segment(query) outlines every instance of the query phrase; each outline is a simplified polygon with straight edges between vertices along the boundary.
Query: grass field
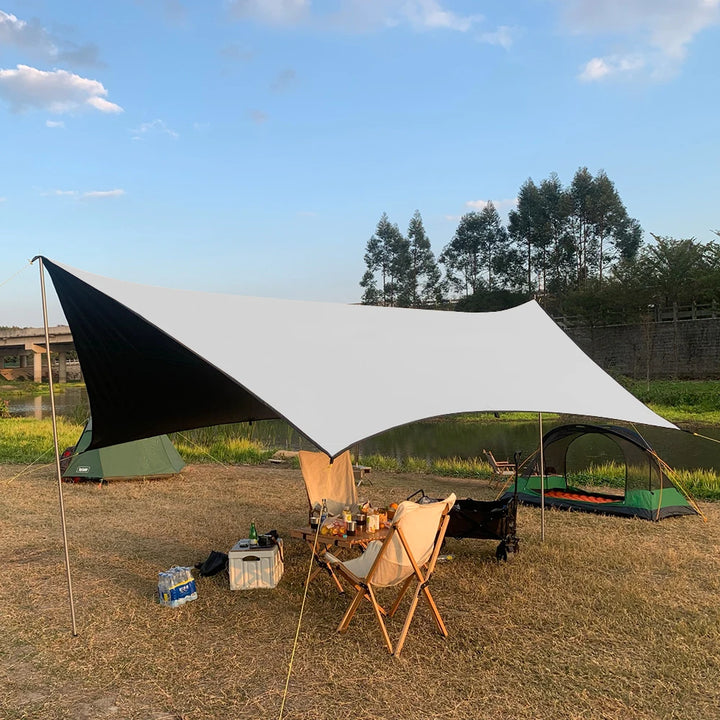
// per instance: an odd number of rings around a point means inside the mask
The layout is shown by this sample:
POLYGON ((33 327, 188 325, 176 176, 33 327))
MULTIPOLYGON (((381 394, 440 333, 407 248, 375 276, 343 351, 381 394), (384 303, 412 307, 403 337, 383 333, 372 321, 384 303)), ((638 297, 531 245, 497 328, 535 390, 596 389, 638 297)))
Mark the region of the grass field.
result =
MULTIPOLYGON (((539 510, 521 507, 519 517, 520 553, 497 565, 492 541, 449 540, 445 549, 456 559, 439 565, 433 581, 434 595, 451 634, 446 641, 436 634, 428 612, 421 604, 400 660, 386 654, 368 604, 360 610, 345 637, 334 632, 348 602, 324 576, 311 583, 283 717, 300 720, 350 718, 541 720, 709 720, 720 715, 720 505, 702 503, 709 522, 690 516, 657 523, 575 513, 547 512, 546 543, 539 541, 539 510)), ((307 506, 299 470, 262 466, 191 465, 180 477, 164 481, 69 485, 64 488, 79 635, 70 637, 56 486, 48 470, 34 470, 16 479, 20 466, 0 466, 0 522, 5 553, 0 584, 0 717, 10 719, 218 720, 278 717, 308 564, 307 547, 286 539, 285 575, 275 590, 230 592, 226 577, 198 579, 199 600, 178 609, 161 608, 155 598, 157 572, 175 564, 196 564, 213 549, 227 551, 254 519, 261 530, 275 528, 287 538, 290 528, 302 522, 307 506)), ((379 504, 403 498, 420 487, 439 496, 455 490, 459 497, 490 498, 485 482, 418 474, 372 472, 373 485, 360 488, 379 504)), ((397 637, 401 618, 390 624, 390 636, 397 637)))

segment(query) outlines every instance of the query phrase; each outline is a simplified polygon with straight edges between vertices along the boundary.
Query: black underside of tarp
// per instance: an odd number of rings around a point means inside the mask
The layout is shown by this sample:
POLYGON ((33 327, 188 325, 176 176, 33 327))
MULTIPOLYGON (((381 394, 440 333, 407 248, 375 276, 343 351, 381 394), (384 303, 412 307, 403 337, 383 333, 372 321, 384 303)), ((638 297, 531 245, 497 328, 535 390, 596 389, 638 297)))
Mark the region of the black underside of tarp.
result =
POLYGON ((279 414, 238 383, 201 357, 123 305, 43 257, 43 263, 51 277, 71 331, 86 385, 93 422, 92 449, 193 428, 235 422, 279 418, 279 414))

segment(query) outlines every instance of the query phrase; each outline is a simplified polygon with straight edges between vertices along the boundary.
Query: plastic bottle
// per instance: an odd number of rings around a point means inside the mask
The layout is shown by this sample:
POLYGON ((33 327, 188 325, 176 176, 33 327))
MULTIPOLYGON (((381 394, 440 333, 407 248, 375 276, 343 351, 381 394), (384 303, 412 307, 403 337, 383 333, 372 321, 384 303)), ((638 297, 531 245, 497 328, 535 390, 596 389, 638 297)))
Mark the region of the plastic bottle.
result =
POLYGON ((186 596, 185 594, 186 603, 197 599, 197 591, 195 582, 191 572, 192 568, 186 566, 181 568, 183 572, 183 580, 186 586, 186 596))
POLYGON ((170 581, 166 572, 158 572, 158 594, 160 605, 169 606, 170 602, 170 581))
POLYGON ((183 605, 186 601, 184 577, 184 574, 181 568, 175 566, 171 569, 172 575, 172 581, 173 585, 172 588, 174 603, 173 607, 177 607, 183 605))
POLYGON ((178 594, 175 574, 173 568, 172 568, 166 572, 168 587, 167 593, 168 597, 167 605, 173 608, 177 607, 179 604, 178 594))
POLYGON ((192 575, 192 568, 188 567, 186 568, 190 590, 189 596, 188 596, 190 600, 197 600, 198 595, 195 581, 192 575))
POLYGON ((249 534, 250 545, 258 546, 258 535, 254 521, 252 521, 251 524, 249 534))
POLYGON ((352 513, 348 505, 345 505, 343 511, 343 518, 346 524, 347 523, 352 521, 352 513))

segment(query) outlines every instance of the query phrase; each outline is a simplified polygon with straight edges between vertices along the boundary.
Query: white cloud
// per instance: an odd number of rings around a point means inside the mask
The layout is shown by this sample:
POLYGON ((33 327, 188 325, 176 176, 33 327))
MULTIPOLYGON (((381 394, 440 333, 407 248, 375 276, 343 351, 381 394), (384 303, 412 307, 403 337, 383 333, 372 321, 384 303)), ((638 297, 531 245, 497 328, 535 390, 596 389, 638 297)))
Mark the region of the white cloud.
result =
POLYGON ((125 194, 125 190, 121 189, 88 191, 82 192, 75 190, 64 190, 56 189, 42 194, 46 196, 61 197, 69 197, 77 199, 101 199, 121 196, 125 194))
POLYGON ((408 26, 416 30, 447 30, 466 32, 483 19, 480 14, 461 15, 445 8, 440 0, 336 0, 331 11, 314 9, 311 0, 229 0, 230 13, 237 18, 250 19, 269 24, 280 25, 294 25, 304 23, 356 32, 366 32, 391 27, 408 26))
POLYGON ((88 191, 81 194, 80 197, 82 199, 101 199, 108 198, 117 197, 121 196, 125 194, 125 190, 121 189, 112 189, 114 190, 100 191, 88 191))
POLYGON ((50 196, 59 196, 57 197, 68 196, 73 197, 79 194, 77 191, 71 190, 61 190, 58 189, 43 193, 43 195, 50 196))
POLYGON ((56 56, 58 50, 47 31, 35 21, 29 23, 18 18, 14 15, 0 11, 0 45, 16 46, 28 50, 36 50, 48 55, 56 56))
POLYGON ((41 109, 57 115, 92 108, 104 113, 116 113, 124 111, 121 107, 106 100, 107 91, 100 82, 82 77, 64 70, 43 71, 26 65, 18 65, 16 69, 0 69, 0 97, 9 103, 13 111, 23 111, 33 108, 41 109))
POLYGON ((155 119, 155 120, 141 124, 139 127, 132 130, 133 136, 133 140, 141 140, 145 135, 156 133, 165 134, 175 139, 179 138, 179 133, 168 127, 164 121, 160 119, 155 119))
POLYGON ((620 56, 614 55, 601 58, 594 58, 587 62, 579 76, 580 79, 586 82, 596 81, 621 74, 626 75, 633 74, 642 69, 646 66, 646 61, 644 57, 637 55, 620 56))
POLYGON ((570 33, 609 37, 616 49, 626 46, 624 52, 594 58, 587 63, 580 75, 581 79, 588 81, 636 73, 642 66, 655 78, 664 77, 677 69, 684 58, 688 47, 698 33, 720 23, 720 0, 603 0, 554 0, 563 7, 563 22, 570 33))
POLYGON ((310 13, 310 0, 232 0, 229 4, 233 15, 240 18, 250 18, 265 23, 281 25, 294 24, 304 19, 310 13))
POLYGON ((510 199, 505 199, 488 201, 482 200, 472 200, 465 203, 466 207, 472 208, 474 210, 481 211, 491 202, 499 213, 501 213, 513 208, 517 205, 517 198, 510 199))
POLYGON ((60 38, 52 34, 40 24, 37 20, 25 21, 11 14, 0 11, 0 47, 4 45, 17 47, 38 57, 53 61, 62 61, 77 65, 101 65, 98 56, 98 48, 92 44, 78 45, 71 41, 60 38))
POLYGON ((488 44, 500 46, 507 50, 513 45, 514 36, 516 32, 515 29, 508 26, 500 26, 493 32, 482 33, 479 37, 480 41, 488 44))
POLYGON ((479 15, 472 15, 462 16, 443 8, 437 0, 409 0, 405 2, 391 3, 398 6, 396 12, 398 17, 406 20, 417 29, 445 29, 463 32, 470 30, 475 23, 483 18, 479 15))
POLYGON ((64 122, 60 121, 46 120, 46 123, 45 123, 48 128, 64 128, 65 126, 64 122))

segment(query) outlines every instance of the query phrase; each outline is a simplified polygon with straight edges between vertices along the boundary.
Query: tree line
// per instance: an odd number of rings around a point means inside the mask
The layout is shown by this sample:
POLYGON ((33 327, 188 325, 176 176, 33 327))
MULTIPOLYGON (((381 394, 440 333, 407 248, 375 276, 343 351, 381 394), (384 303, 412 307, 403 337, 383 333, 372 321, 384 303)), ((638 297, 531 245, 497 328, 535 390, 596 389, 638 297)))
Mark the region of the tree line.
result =
POLYGON ((622 311, 629 321, 652 306, 679 303, 720 301, 720 245, 653 235, 654 243, 643 246, 643 232, 637 220, 630 217, 612 181, 603 170, 594 175, 584 167, 577 170, 569 186, 564 186, 555 172, 538 184, 529 178, 518 191, 517 202, 505 226, 492 202, 462 216, 452 237, 436 259, 419 211, 414 212, 405 234, 384 212, 366 246, 364 259, 366 268, 361 281, 363 304, 408 307, 445 307, 451 304, 457 309, 474 311, 504 309, 535 296, 552 314, 584 316, 591 320, 622 311))

